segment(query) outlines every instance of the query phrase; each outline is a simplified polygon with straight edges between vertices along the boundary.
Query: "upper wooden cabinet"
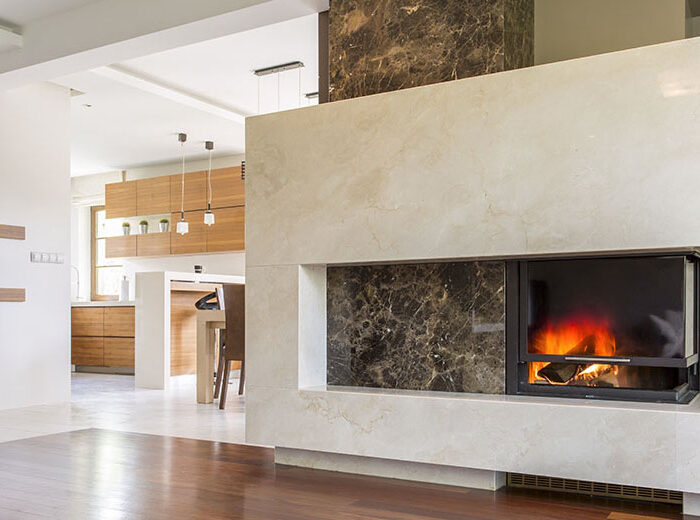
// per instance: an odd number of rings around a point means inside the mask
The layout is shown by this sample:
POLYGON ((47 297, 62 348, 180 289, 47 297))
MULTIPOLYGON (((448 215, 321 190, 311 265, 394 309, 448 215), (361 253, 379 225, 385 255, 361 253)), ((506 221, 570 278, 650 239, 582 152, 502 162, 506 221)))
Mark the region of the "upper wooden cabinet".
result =
POLYGON ((104 328, 104 312, 102 307, 72 307, 71 314, 72 336, 102 336, 104 328))
POLYGON ((170 176, 164 176, 137 180, 136 183, 136 202, 137 215, 141 216, 148 215, 165 214, 170 212, 171 196, 170 176))
MULTIPOLYGON (((184 202, 184 211, 202 210, 206 208, 207 191, 206 172, 203 171, 185 173, 184 202)), ((170 212, 179 212, 181 208, 182 192, 182 175, 170 175, 170 182, 171 197, 170 212)))
POLYGON ((207 228, 206 244, 208 252, 232 251, 243 251, 245 248, 245 209, 242 205, 238 207, 226 208, 218 209, 214 212, 215 216, 215 224, 207 228))
POLYGON ((185 214, 186 221, 188 222, 189 230, 187 234, 181 235, 176 232, 176 227, 177 223, 180 219, 180 213, 172 213, 171 218, 171 254, 177 254, 198 253, 207 251, 206 243, 207 234, 206 227, 203 222, 204 215, 204 211, 192 211, 185 214))
POLYGON ((236 206, 240 206, 245 204, 245 184, 241 176, 241 166, 212 170, 211 174, 212 196, 212 208, 220 208, 236 206))
POLYGON ((132 217, 137 215, 137 181, 128 181, 124 182, 105 184, 105 202, 106 218, 132 217))
POLYGON ((129 235, 123 236, 109 237, 105 239, 105 256, 108 258, 114 258, 131 257, 137 255, 137 235, 129 235))
POLYGON ((137 235, 137 243, 136 252, 137 256, 161 256, 170 254, 171 244, 171 233, 158 232, 160 233, 150 233, 137 235))

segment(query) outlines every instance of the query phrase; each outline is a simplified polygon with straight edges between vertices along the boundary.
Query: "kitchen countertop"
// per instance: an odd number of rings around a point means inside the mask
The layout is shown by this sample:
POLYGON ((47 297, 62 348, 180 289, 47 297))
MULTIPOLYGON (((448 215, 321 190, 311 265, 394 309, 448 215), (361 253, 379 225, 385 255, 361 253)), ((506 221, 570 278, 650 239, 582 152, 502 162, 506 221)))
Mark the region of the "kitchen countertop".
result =
POLYGON ((123 302, 119 301, 72 301, 71 304, 72 307, 114 307, 135 306, 135 301, 127 301, 123 302))

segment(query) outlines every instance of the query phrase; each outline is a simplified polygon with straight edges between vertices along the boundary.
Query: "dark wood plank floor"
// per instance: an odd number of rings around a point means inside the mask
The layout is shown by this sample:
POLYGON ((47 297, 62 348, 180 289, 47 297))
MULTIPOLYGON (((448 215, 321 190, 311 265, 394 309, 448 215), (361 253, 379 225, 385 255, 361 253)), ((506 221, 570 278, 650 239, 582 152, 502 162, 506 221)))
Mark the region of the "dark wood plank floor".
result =
POLYGON ((491 492, 422 484, 273 465, 273 450, 231 444, 91 429, 0 444, 0 519, 142 519, 350 520, 371 519, 394 520, 560 520, 649 520, 682 518, 679 507, 509 490, 491 492))

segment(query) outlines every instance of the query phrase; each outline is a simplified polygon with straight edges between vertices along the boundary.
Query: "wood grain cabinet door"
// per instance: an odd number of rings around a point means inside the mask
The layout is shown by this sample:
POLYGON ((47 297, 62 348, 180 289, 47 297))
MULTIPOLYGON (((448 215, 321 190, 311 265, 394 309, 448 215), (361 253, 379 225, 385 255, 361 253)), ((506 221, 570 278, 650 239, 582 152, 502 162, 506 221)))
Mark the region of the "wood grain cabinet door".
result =
POLYGON ((214 211, 215 217, 215 224, 207 228, 207 235, 206 240, 208 252, 231 251, 243 251, 245 248, 245 206, 229 208, 221 208, 214 211))
MULTIPOLYGON (((184 202, 184 211, 202 210, 206 208, 207 192, 206 171, 197 171, 185 173, 184 202)), ((182 192, 182 175, 172 175, 170 178, 171 199, 170 212, 179 212, 181 208, 182 192)))
POLYGON ((171 204, 170 197, 170 176, 163 176, 153 178, 141 179, 137 181, 137 211, 139 216, 163 214, 169 213, 171 204))
POLYGON ((137 215, 137 181, 128 181, 124 182, 105 184, 105 218, 132 217, 137 215))
POLYGON ((118 337, 104 337, 104 366, 113 367, 123 367, 134 368, 135 364, 135 342, 134 338, 118 337))
POLYGON ((71 346, 71 363, 75 365, 103 366, 104 356, 103 337, 94 337, 82 336, 80 337, 72 337, 71 346))
POLYGON ((71 312, 71 322, 72 336, 102 336, 104 328, 104 307, 72 307, 71 312))
POLYGON ((241 175, 241 166, 232 167, 213 170, 211 174, 212 196, 212 208, 220 208, 237 206, 241 206, 245 204, 245 185, 241 175))
POLYGON ((129 235, 125 236, 109 237, 105 239, 105 256, 108 258, 112 258, 133 257, 137 255, 137 235, 129 235))
POLYGON ((135 337, 135 307, 104 307, 104 336, 121 337, 135 337))
POLYGON ((158 232, 159 233, 150 233, 141 235, 137 235, 137 256, 161 256, 170 254, 171 242, 171 234, 158 232))
POLYGON ((203 222, 204 215, 204 211, 193 211, 191 212, 186 212, 185 217, 189 225, 189 231, 186 235, 181 235, 176 232, 176 225, 180 218, 180 213, 173 213, 171 216, 171 254, 184 254, 206 252, 206 227, 203 222))

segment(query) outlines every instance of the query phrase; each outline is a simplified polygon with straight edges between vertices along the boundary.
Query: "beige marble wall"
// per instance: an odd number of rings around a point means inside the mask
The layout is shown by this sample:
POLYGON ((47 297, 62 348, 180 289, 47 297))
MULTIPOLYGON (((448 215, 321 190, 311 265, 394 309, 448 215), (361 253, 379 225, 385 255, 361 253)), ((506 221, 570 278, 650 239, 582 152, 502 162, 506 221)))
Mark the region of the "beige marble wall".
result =
POLYGON ((700 107, 700 40, 684 41, 377 95, 247 119, 247 310, 248 386, 246 427, 248 442, 291 448, 498 471, 512 471, 700 492, 700 405, 642 405, 463 394, 402 393, 353 389, 328 392, 322 384, 325 368, 323 295, 325 288, 324 264, 463 258, 517 254, 699 245, 700 237, 698 118, 700 107))

